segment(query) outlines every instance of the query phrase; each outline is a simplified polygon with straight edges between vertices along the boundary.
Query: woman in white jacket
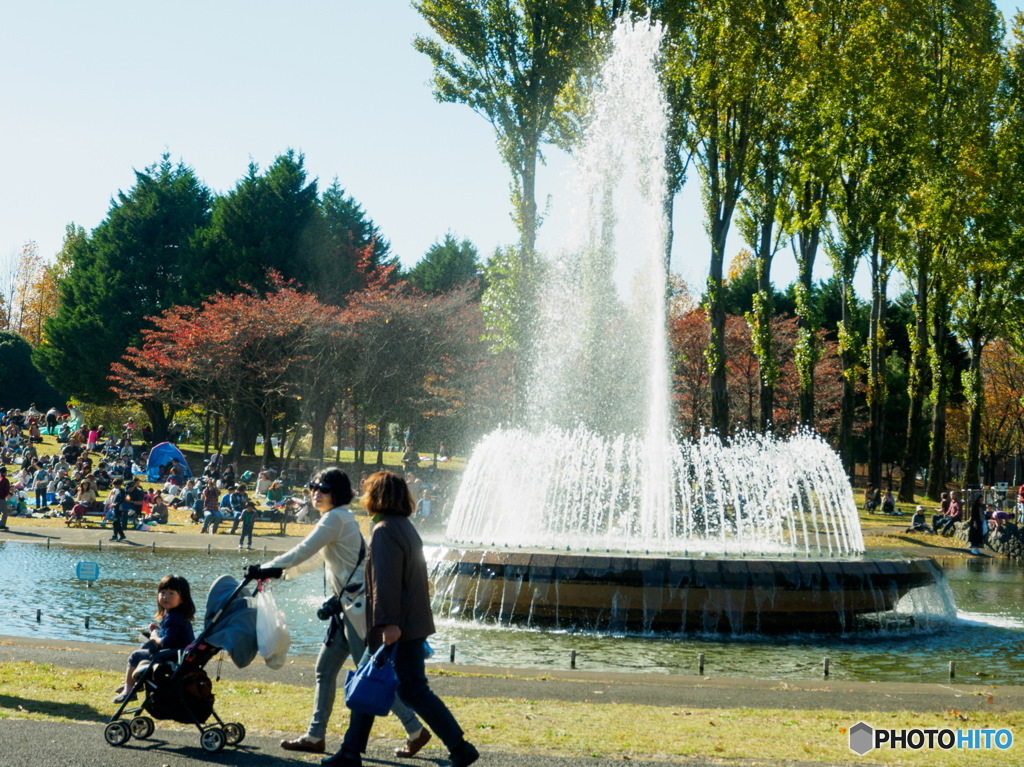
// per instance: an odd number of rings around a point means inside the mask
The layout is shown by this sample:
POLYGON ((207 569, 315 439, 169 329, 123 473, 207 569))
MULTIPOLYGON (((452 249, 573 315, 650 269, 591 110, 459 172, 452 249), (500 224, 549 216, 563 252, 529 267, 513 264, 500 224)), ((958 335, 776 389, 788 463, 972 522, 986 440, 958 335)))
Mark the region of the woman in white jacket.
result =
MULTIPOLYGON (((364 654, 365 622, 363 595, 363 564, 365 545, 357 522, 347 506, 354 496, 348 476, 339 468, 327 468, 310 483, 312 503, 322 516, 311 532, 291 550, 259 566, 252 566, 246 575, 257 578, 276 577, 278 569, 285 570, 284 577, 289 579, 325 566, 327 584, 333 596, 318 613, 331 612, 328 631, 319 653, 315 670, 314 710, 306 733, 296 738, 282 740, 281 747, 287 750, 323 754, 326 749, 325 738, 336 695, 338 674, 346 658, 352 656, 357 662, 364 654)), ((408 735, 405 747, 396 750, 396 756, 412 757, 432 738, 430 732, 423 727, 412 710, 396 698, 392 711, 401 722, 408 735)))

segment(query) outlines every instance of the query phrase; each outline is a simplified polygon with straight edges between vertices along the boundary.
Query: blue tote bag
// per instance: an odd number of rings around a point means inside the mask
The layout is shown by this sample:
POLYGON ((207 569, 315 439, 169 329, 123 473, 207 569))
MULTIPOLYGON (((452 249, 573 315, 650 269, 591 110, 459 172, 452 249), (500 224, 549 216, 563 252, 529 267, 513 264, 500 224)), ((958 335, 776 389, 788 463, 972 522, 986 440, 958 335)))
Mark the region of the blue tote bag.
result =
POLYGON ((376 716, 384 716, 388 714, 394 702, 399 682, 394 667, 394 659, 397 645, 387 646, 381 645, 370 660, 356 670, 347 672, 345 687, 345 702, 350 709, 358 713, 376 716))

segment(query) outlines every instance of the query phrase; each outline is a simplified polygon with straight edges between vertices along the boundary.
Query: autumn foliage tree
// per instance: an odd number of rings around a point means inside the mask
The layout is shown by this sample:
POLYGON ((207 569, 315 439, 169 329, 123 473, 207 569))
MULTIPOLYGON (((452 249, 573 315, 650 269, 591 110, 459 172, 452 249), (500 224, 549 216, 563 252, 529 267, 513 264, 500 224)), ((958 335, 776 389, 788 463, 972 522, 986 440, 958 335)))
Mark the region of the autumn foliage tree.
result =
MULTIPOLYGON (((679 428, 684 436, 694 439, 710 424, 711 401, 710 368, 703 351, 710 337, 710 323, 703 307, 676 306, 670 315, 669 336, 674 369, 673 381, 679 428)), ((743 316, 727 315, 725 325, 727 360, 727 391, 733 431, 758 431, 760 379, 758 359, 754 352, 750 329, 743 316)), ((800 376, 795 363, 795 350, 799 337, 797 322, 793 317, 776 316, 772 322, 771 334, 775 358, 779 360, 779 373, 773 405, 773 422, 776 431, 784 434, 800 425, 800 376)), ((817 342, 825 351, 816 364, 815 424, 824 436, 834 438, 838 431, 842 393, 841 365, 835 353, 835 344, 821 335, 817 342)))
MULTIPOLYGON (((216 294, 197 307, 175 306, 150 319, 153 327, 142 331, 143 345, 129 348, 110 373, 114 391, 122 397, 158 399, 172 410, 191 403, 222 415, 228 423, 235 455, 253 446, 256 435, 277 433, 276 423, 307 424, 311 427, 313 457, 323 457, 326 422, 335 411, 350 410, 358 415, 354 422, 374 425, 381 434, 386 424, 413 418, 424 412, 443 413, 464 399, 467 350, 479 337, 479 309, 469 301, 469 291, 455 291, 435 297, 422 295, 404 283, 390 284, 391 266, 364 264, 363 275, 368 288, 353 294, 344 310, 325 304, 293 283, 271 274, 268 293, 216 294)), ((264 440, 264 456, 272 457, 271 440, 264 440)), ((377 463, 383 462, 379 443, 377 463)))
MULTIPOLYGON (((192 402, 221 414, 227 419, 233 439, 233 455, 253 445, 258 432, 271 435, 275 417, 292 406, 299 394, 300 371, 311 357, 312 329, 331 321, 334 312, 292 285, 278 282, 269 293, 216 294, 197 307, 175 306, 150 319, 154 327, 142 331, 143 345, 127 349, 122 361, 113 364, 111 376, 116 394, 131 398, 154 397, 173 409, 192 402)), ((271 451, 271 442, 267 438, 264 450, 271 451)))

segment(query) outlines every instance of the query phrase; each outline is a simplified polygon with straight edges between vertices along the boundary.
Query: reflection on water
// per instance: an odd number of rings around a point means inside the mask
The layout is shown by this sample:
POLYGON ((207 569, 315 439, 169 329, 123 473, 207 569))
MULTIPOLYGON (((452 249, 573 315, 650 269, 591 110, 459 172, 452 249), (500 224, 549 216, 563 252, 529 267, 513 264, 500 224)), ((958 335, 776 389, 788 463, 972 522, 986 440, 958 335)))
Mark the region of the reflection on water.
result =
MULTIPOLYGON (((943 563, 959 609, 957 620, 923 631, 850 637, 808 637, 756 638, 619 636, 544 631, 440 621, 432 641, 435 663, 447 663, 450 644, 456 644, 456 663, 531 668, 569 668, 571 652, 576 651, 578 669, 696 674, 698 653, 704 653, 706 675, 791 679, 820 677, 822 659, 828 656, 833 679, 939 682, 947 679, 949 660, 956 660, 957 681, 1015 685, 1024 681, 1024 570, 1002 562, 983 559, 943 563)), ((148 623, 155 606, 155 585, 161 576, 174 571, 190 579, 199 611, 203 612, 207 588, 216 577, 226 573, 240 578, 245 565, 261 559, 252 553, 215 552, 136 548, 56 547, 0 542, 0 634, 102 642, 136 643, 138 628, 148 623), (75 578, 75 564, 88 560, 100 565, 100 580, 91 588, 75 578)), ((313 654, 322 636, 323 624, 314 617, 315 609, 324 598, 324 578, 311 574, 278 586, 274 594, 287 615, 296 653, 313 654)))

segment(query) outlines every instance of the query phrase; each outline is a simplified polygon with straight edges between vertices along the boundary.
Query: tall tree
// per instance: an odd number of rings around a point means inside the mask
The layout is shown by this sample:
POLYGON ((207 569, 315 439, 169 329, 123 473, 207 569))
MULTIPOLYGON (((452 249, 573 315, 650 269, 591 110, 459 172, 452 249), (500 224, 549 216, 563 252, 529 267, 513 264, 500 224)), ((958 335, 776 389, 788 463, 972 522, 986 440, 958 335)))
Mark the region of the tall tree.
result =
POLYGON ((433 90, 438 101, 465 104, 485 118, 494 128, 502 160, 513 174, 512 199, 515 220, 520 233, 520 253, 529 268, 532 262, 539 219, 536 196, 536 173, 543 142, 565 143, 573 132, 573 114, 566 100, 577 71, 593 57, 593 34, 602 18, 597 10, 614 11, 621 3, 597 3, 593 0, 414 0, 413 5, 430 26, 437 37, 417 36, 413 46, 430 58, 434 67, 433 90))
MULTIPOLYGON (((138 343, 145 318, 175 304, 195 301, 204 288, 195 267, 198 260, 194 246, 195 235, 209 220, 212 196, 190 168, 164 155, 159 163, 136 173, 136 185, 127 192, 118 192, 104 221, 87 238, 70 229, 63 252, 69 267, 59 286, 60 301, 56 314, 44 323, 44 343, 35 351, 35 360, 51 384, 66 393, 98 404, 112 399, 108 378, 111 363, 120 358, 126 347, 138 343)), ((165 433, 169 415, 159 402, 143 398, 141 402, 158 436, 165 433)))
POLYGON ((991 0, 932 0, 910 21, 914 36, 914 51, 926 101, 920 115, 922 140, 913 169, 916 182, 905 211, 906 226, 914 233, 908 258, 903 259, 900 267, 915 289, 915 321, 910 372, 910 402, 899 492, 900 501, 911 502, 914 496, 925 440, 924 403, 932 384, 928 364, 929 300, 934 294, 932 276, 943 273, 943 264, 969 225, 975 184, 964 184, 963 150, 990 135, 1002 35, 1001 19, 991 0))
POLYGON ((729 434, 729 412, 725 342, 725 315, 721 303, 726 240, 737 205, 750 176, 756 148, 766 137, 770 109, 776 104, 776 84, 779 77, 777 45, 786 16, 784 2, 767 0, 752 3, 735 0, 714 0, 696 5, 684 24, 670 25, 666 51, 666 78, 677 84, 668 92, 685 101, 678 110, 684 115, 683 140, 686 153, 695 159, 701 178, 711 253, 706 299, 711 335, 708 353, 711 382, 711 425, 723 438, 729 434))
POLYGON ((33 403, 45 410, 49 407, 60 405, 63 401, 62 396, 54 388, 50 386, 32 361, 32 348, 22 335, 12 331, 0 330, 0 388, 5 406, 26 409, 33 403))

